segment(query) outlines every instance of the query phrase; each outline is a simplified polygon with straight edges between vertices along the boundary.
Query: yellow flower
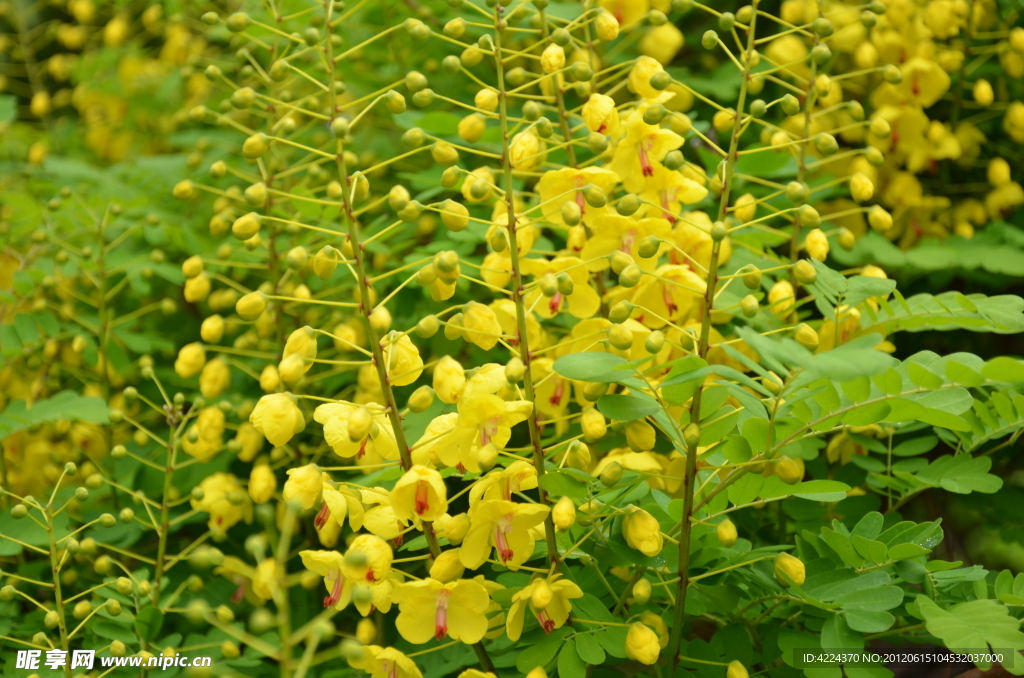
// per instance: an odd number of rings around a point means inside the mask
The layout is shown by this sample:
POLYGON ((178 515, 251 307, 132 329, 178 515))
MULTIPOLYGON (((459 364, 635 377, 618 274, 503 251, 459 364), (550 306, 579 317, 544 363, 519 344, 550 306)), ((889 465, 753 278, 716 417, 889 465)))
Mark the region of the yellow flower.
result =
MULTIPOLYGON (((625 121, 626 135, 619 142, 616 148, 609 168, 618 175, 627 191, 635 193, 642 193, 648 185, 648 179, 653 176, 656 167, 663 167, 661 162, 668 152, 678 148, 683 144, 684 139, 674 132, 656 125, 650 125, 644 122, 642 114, 634 112, 625 121)), ((645 56, 640 59, 650 59, 645 56)))
POLYGON ((662 92, 652 87, 650 83, 651 77, 655 74, 663 70, 662 64, 649 56, 641 56, 635 62, 629 76, 629 85, 637 94, 645 99, 654 99, 660 96, 662 92))
MULTIPOLYGON (((581 114, 588 129, 592 132, 607 135, 613 135, 618 131, 620 123, 619 116, 614 99, 606 95, 593 93, 582 107, 581 114)), ((602 16, 609 16, 604 12, 598 19, 599 23, 602 16)), ((545 198, 541 197, 542 203, 545 198)))
POLYGON ((200 375, 199 383, 201 392, 204 397, 211 399, 217 397, 226 390, 230 386, 231 378, 230 368, 224 360, 217 358, 207 362, 200 375))
POLYGON ((363 505, 360 496, 353 490, 343 485, 339 488, 334 487, 327 472, 321 474, 321 492, 323 499, 323 503, 319 512, 314 521, 314 525, 319 529, 323 528, 331 517, 340 528, 344 525, 344 521, 347 515, 351 528, 356 531, 362 528, 365 515, 363 505))
MULTIPOLYGON (((531 374, 535 385, 535 403, 538 413, 546 418, 557 418, 565 414, 566 409, 572 400, 572 381, 565 379, 553 370, 554 359, 542 357, 531 360, 531 374)), ((592 324, 592 321, 583 320, 578 327, 585 324, 592 324)))
POLYGON ((397 482, 391 492, 391 506, 397 518, 405 522, 411 522, 415 517, 425 521, 434 521, 447 512, 447 491, 443 479, 438 471, 414 464, 397 482))
POLYGON ((249 494, 253 501, 257 503, 265 503, 271 499, 276 488, 276 478, 272 469, 268 464, 257 464, 253 469, 250 476, 249 485, 249 494))
POLYGON ((494 311, 489 307, 474 300, 464 305, 462 316, 463 335, 466 340, 485 350, 490 350, 496 345, 501 334, 501 326, 494 311))
POLYGON ((607 195, 611 195, 620 179, 615 172, 597 167, 588 167, 583 169, 567 168, 545 172, 537 184, 537 189, 543 208, 543 218, 557 224, 563 224, 562 207, 569 202, 576 202, 585 223, 593 223, 592 217, 602 214, 606 214, 612 209, 608 206, 596 208, 587 205, 582 189, 591 184, 599 188, 607 195))
POLYGON ((641 509, 635 508, 622 518, 622 530, 623 536, 630 547, 640 551, 648 557, 653 557, 661 552, 663 545, 663 539, 658 521, 648 513, 641 509))
POLYGON ((452 435, 455 439, 437 449, 437 453, 440 460, 447 466, 467 469, 474 472, 480 472, 478 457, 481 449, 490 446, 501 450, 511 437, 511 427, 527 419, 533 408, 531 403, 522 400, 507 402, 494 395, 482 395, 470 397, 466 395, 459 403, 457 425, 452 435))
POLYGON ((667 264, 658 268, 655 272, 656 277, 645 277, 635 289, 632 299, 632 303, 642 307, 639 314, 634 319, 652 329, 661 329, 671 322, 687 319, 693 309, 698 307, 702 308, 702 300, 706 287, 706 279, 688 267, 667 264))
POLYGON ((345 577, 355 582, 382 582, 389 574, 393 557, 392 548, 382 539, 372 534, 361 534, 352 541, 342 563, 341 569, 345 577))
POLYGON ((727 669, 726 678, 749 678, 749 674, 745 666, 739 660, 734 660, 729 663, 727 669))
POLYGON ((575 582, 563 579, 560 574, 554 574, 548 579, 537 579, 512 596, 512 602, 506 622, 506 632, 510 640, 515 641, 521 637, 527 605, 536 617, 546 634, 563 626, 569 618, 572 606, 569 600, 583 597, 583 592, 575 582), (543 596, 534 595, 541 589, 546 589, 543 596), (537 606, 538 602, 544 603, 543 607, 537 606))
POLYGON ((423 362, 415 345, 407 335, 402 335, 397 338, 387 338, 382 342, 384 359, 391 386, 403 386, 416 382, 423 370, 423 362))
POLYGON ((555 505, 552 510, 552 517, 555 527, 560 531, 566 531, 574 525, 576 521, 576 507, 572 500, 567 496, 563 496, 555 505))
POLYGON ((277 587, 278 570, 277 561, 272 558, 266 558, 257 565, 253 579, 253 592, 260 598, 264 600, 271 600, 277 587))
POLYGON ((638 256, 637 250, 642 239, 651 235, 666 239, 670 233, 669 221, 658 218, 634 219, 614 214, 601 216, 596 222, 594 236, 588 240, 581 253, 581 259, 587 262, 587 266, 592 272, 609 268, 608 256, 619 250, 632 257, 635 263, 646 271, 653 271, 656 267, 656 257, 645 259, 638 256))
POLYGON ((471 488, 469 498, 472 511, 480 500, 502 499, 510 502, 513 493, 534 489, 538 486, 536 467, 531 463, 521 460, 517 460, 505 468, 496 468, 480 479, 471 488))
POLYGON ((525 131, 518 133, 513 137, 509 146, 509 161, 514 169, 525 172, 534 171, 540 168, 546 160, 547 150, 547 142, 539 137, 532 128, 525 131))
POLYGON ((552 259, 527 259, 522 261, 524 271, 539 279, 545 275, 556 276, 564 271, 572 281, 572 290, 568 294, 558 291, 552 297, 542 302, 538 299, 544 294, 539 285, 532 287, 525 296, 524 300, 527 308, 532 308, 541 318, 552 318, 560 312, 565 311, 579 319, 591 318, 600 308, 600 297, 595 289, 590 285, 588 269, 578 257, 556 257, 552 259))
POLYGON ((346 581, 341 569, 344 563, 343 555, 335 551, 321 551, 305 550, 299 553, 305 568, 323 577, 325 585, 329 594, 323 601, 324 608, 335 606, 338 610, 346 607, 351 598, 351 587, 346 585, 346 581))
POLYGON ((182 442, 182 447, 187 453, 201 461, 206 461, 213 457, 223 446, 222 436, 225 429, 225 417, 223 411, 216 407, 207 407, 202 410, 182 442), (189 439, 193 431, 197 437, 194 442, 189 439))
POLYGON ((190 503, 193 509, 210 513, 209 526, 211 530, 226 530, 242 520, 252 522, 252 506, 248 496, 233 474, 225 473, 214 473, 201 481, 198 488, 202 490, 202 500, 192 499, 190 503))
POLYGON ((263 396, 251 413, 249 419, 257 431, 262 434, 275 446, 279 447, 284 445, 296 434, 302 431, 305 426, 305 420, 295 401, 295 397, 288 393, 277 393, 263 396))
POLYGON ((549 512, 549 507, 536 504, 519 504, 504 500, 487 500, 480 503, 470 517, 471 523, 470 529, 460 549, 460 555, 463 565, 470 569, 477 569, 486 562, 493 548, 496 552, 497 560, 511 570, 515 570, 532 555, 535 539, 530 529, 541 524, 549 512))
POLYGON ((288 476, 283 489, 283 498, 286 503, 296 499, 304 510, 312 508, 320 499, 322 486, 320 469, 317 465, 312 463, 301 467, 290 469, 286 472, 288 476))
POLYGON ((371 678, 423 678, 414 661, 396 649, 390 647, 382 649, 377 646, 370 646, 364 649, 364 657, 360 660, 350 660, 350 664, 371 674, 371 678))
POLYGON ((326 403, 318 406, 314 412, 314 420, 324 425, 324 438, 339 457, 361 460, 367 455, 373 458, 379 457, 389 461, 399 459, 399 453, 395 436, 390 420, 383 412, 377 409, 370 409, 372 423, 368 432, 358 440, 352 441, 349 431, 349 421, 358 407, 348 403, 326 403))
POLYGON ((181 348, 173 367, 180 378, 189 378, 199 373, 202 369, 206 362, 206 356, 205 351, 200 343, 196 342, 185 345, 181 348))
POLYGON ((455 412, 436 416, 427 426, 423 434, 411 448, 411 452, 413 463, 426 466, 436 465, 440 460, 440 452, 451 444, 450 434, 457 428, 459 415, 455 412))
POLYGON ((642 20, 648 12, 650 8, 649 0, 601 0, 599 6, 609 12, 617 21, 620 26, 632 26, 642 20))
POLYGON ((626 639, 625 649, 628 657, 647 665, 652 665, 656 663, 659 657, 661 649, 658 637, 653 630, 641 622, 635 622, 629 626, 626 639))
POLYGON ((641 38, 639 46, 641 53, 658 61, 662 65, 667 66, 674 58, 684 44, 684 36, 674 24, 669 21, 659 26, 649 28, 641 38))
POLYGON ((488 626, 485 612, 490 602, 487 590, 474 580, 458 580, 446 583, 429 578, 423 580, 401 584, 394 592, 393 601, 399 605, 399 614, 395 622, 397 630, 407 641, 417 644, 427 643, 432 638, 439 641, 447 637, 469 644, 477 643, 483 638, 488 626))

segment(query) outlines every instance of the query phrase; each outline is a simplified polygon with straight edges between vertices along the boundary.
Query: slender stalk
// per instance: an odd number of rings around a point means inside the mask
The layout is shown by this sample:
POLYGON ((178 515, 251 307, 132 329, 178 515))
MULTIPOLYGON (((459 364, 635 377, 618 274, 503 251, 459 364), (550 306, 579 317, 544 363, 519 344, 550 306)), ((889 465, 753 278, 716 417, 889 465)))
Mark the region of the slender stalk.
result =
MULTIPOLYGON (((513 168, 510 161, 509 146, 510 146, 504 61, 501 55, 502 15, 504 8, 496 3, 494 11, 494 56, 497 73, 500 123, 502 138, 502 163, 505 185, 505 201, 507 205, 507 225, 512 271, 512 298, 515 304, 520 356, 524 366, 524 388, 526 399, 534 405, 536 401, 531 368, 532 357, 529 348, 526 311, 521 267, 517 239, 517 228, 514 198, 513 168)), ((539 481, 545 472, 545 457, 538 423, 536 405, 527 419, 534 463, 539 481)), ((549 564, 557 570, 559 559, 555 529, 550 510, 545 519, 545 531, 549 564)), ((538 485, 539 500, 542 505, 551 506, 547 493, 542 486, 538 485)))
POLYGON ((158 605, 163 576, 165 569, 165 564, 167 540, 170 525, 169 514, 170 505, 169 500, 176 461, 177 450, 179 442, 177 431, 172 431, 171 438, 167 450, 167 464, 164 470, 164 482, 161 507, 161 518, 158 530, 158 548, 154 573, 154 584, 151 591, 151 601, 154 606, 158 605))
MULTIPOLYGON (((811 119, 811 114, 816 98, 815 80, 817 76, 817 63, 811 58, 810 63, 810 73, 807 86, 807 91, 804 102, 804 122, 802 136, 799 142, 798 169, 796 180, 802 184, 806 181, 807 167, 807 153, 809 142, 811 119)), ((798 212, 794 217, 794 223, 790 246, 790 258, 794 263, 799 256, 799 250, 802 228, 800 217, 798 212)), ((795 286, 795 268, 790 270, 790 280, 795 286)), ((819 43, 819 38, 815 33, 814 46, 819 43)))
MULTIPOLYGON (((53 519, 50 504, 43 510, 46 522, 46 529, 49 541, 49 551, 55 598, 55 606, 58 616, 58 626, 62 649, 67 653, 70 649, 66 621, 63 596, 59 573, 60 563, 57 556, 58 548, 55 540, 53 519)), ((72 676, 69 659, 64 665, 64 671, 67 678, 72 676)))
MULTIPOLYGON (((553 86, 556 94, 556 102, 559 119, 564 141, 568 143, 574 138, 570 127, 565 105, 564 92, 562 85, 564 81, 561 74, 554 76, 553 86)), ((549 36, 549 28, 544 9, 538 9, 540 20, 542 37, 545 42, 549 36)), ((570 167, 577 168, 577 162, 574 145, 570 143, 565 147, 570 167)))
MULTIPOLYGON (((697 440, 687 443, 686 464, 683 493, 684 502, 681 533, 679 539, 679 560, 674 622, 667 650, 669 654, 669 676, 675 676, 679 660, 679 648, 681 643, 686 599, 689 583, 690 548, 698 447, 697 440)), ((734 124, 727 157, 717 220, 723 222, 727 214, 740 134, 743 128, 741 124, 750 77, 751 61, 750 56, 754 49, 755 24, 757 15, 756 10, 752 15, 748 32, 746 52, 744 56, 740 90, 736 108, 736 123, 734 124)), ((698 347, 698 356, 705 360, 708 354, 712 312, 718 278, 718 270, 721 247, 721 240, 716 240, 713 245, 708 271, 705 295, 705 304, 698 347)), ((702 388, 692 396, 690 411, 690 423, 699 424, 701 412, 702 388)), ((758 3, 754 0, 755 11, 758 3)))

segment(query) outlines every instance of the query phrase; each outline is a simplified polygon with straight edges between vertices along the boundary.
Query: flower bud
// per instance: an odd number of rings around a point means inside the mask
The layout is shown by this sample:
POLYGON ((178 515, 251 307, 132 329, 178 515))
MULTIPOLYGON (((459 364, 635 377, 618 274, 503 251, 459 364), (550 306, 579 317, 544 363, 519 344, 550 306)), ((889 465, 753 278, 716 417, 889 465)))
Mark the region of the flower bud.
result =
POLYGON ((518 357, 514 357, 509 360, 504 369, 504 373, 507 383, 512 384, 516 384, 521 382, 525 376, 525 366, 522 360, 518 357))
POLYGON ((621 465, 616 462, 612 462, 606 466, 600 475, 599 479, 602 484, 607 487, 612 487, 619 482, 622 476, 623 472, 621 465))
POLYGON ((794 339, 806 349, 813 351, 818 347, 819 339, 817 332, 805 323, 801 323, 798 327, 794 335, 794 339))
POLYGON ((727 518, 717 525, 716 530, 716 535, 720 543, 727 548, 731 548, 737 540, 739 534, 733 522, 727 518))
POLYGON ((471 113, 460 120, 457 127, 457 132, 460 138, 469 143, 476 143, 482 138, 486 130, 486 121, 484 117, 478 113, 471 113))
POLYGON ((739 271, 742 275, 741 280, 746 288, 752 290, 760 289, 762 278, 761 270, 754 264, 748 264, 739 271))
POLYGON ((557 530, 562 531, 566 531, 574 525, 576 521, 576 507, 572 500, 567 496, 563 496, 555 505, 552 510, 552 520, 557 530))
POLYGON ((801 259, 794 267, 794 276, 798 282, 804 285, 808 285, 813 284, 816 280, 817 274, 813 265, 805 259, 801 259))
POLYGON ((990 184, 996 187, 1004 186, 1010 183, 1012 179, 1010 167, 1008 162, 1002 158, 996 157, 989 162, 987 169, 987 178, 990 184))
POLYGON ((244 157, 248 159, 255 159, 264 155, 268 149, 268 139, 266 135, 262 133, 258 133, 247 138, 243 144, 242 151, 244 157))
POLYGON ((234 236, 238 239, 243 241, 248 240, 258 234, 260 230, 260 216, 253 212, 250 212, 236 219, 233 223, 231 229, 234 236))
POLYGON ((885 81, 891 84, 899 84, 903 79, 903 75, 897 66, 890 64, 883 68, 882 74, 885 81))
POLYGON ((466 29, 466 23, 464 19, 460 17, 458 17, 446 23, 443 29, 444 35, 450 38, 457 39, 462 37, 466 29))
POLYGON ((807 251, 810 256, 819 261, 824 261, 828 254, 830 249, 828 240, 824 233, 819 229, 815 228, 808 233, 805 239, 805 246, 807 251))
POLYGON ((653 450, 656 442, 656 433, 654 428, 646 422, 638 420, 629 422, 625 428, 625 434, 627 443, 630 449, 637 453, 653 450))
POLYGON ((644 347, 647 352, 651 354, 656 354, 660 353, 664 346, 666 340, 665 335, 662 331, 656 330, 650 333, 645 341, 644 347))
POLYGON ((746 295, 741 300, 741 310, 744 316, 750 318, 756 316, 759 308, 759 303, 756 297, 752 295, 746 295))
POLYGON ((606 42, 616 39, 618 37, 620 28, 618 20, 608 10, 602 10, 595 21, 595 30, 599 39, 606 42))
POLYGON ((616 206, 616 209, 619 214, 623 216, 630 216, 638 210, 641 204, 639 197, 635 194, 628 194, 620 198, 616 206))
POLYGON ((459 555, 459 549, 451 549, 441 553, 434 561, 429 570, 430 577, 441 582, 447 582, 454 581, 462 577, 465 569, 461 562, 459 555))
POLYGON ((833 135, 823 132, 815 136, 814 141, 816 149, 824 155, 833 155, 838 149, 838 143, 833 135))
POLYGON ((798 483, 803 479, 805 469, 803 460, 799 458, 794 459, 787 456, 782 456, 775 462, 774 469, 776 475, 785 483, 791 485, 798 483))
POLYGON ((637 265, 631 263, 622 270, 619 275, 618 281, 621 286, 628 288, 634 287, 640 283, 643 275, 643 270, 637 265))
POLYGON ((883 234, 891 228, 893 224, 893 220, 891 215, 879 205, 875 205, 868 211, 868 219, 869 223, 873 229, 883 234))
POLYGON ((887 138, 891 132, 891 128, 889 122, 883 118, 877 117, 871 120, 869 127, 869 130, 872 135, 881 138, 887 138))
POLYGON ((712 50, 718 45, 718 35, 716 31, 712 30, 707 30, 702 36, 701 43, 705 50, 712 50))
POLYGON ((587 138, 587 145, 589 150, 595 155, 601 155, 607 150, 609 143, 607 138, 603 134, 595 133, 591 133, 587 138))
POLYGON ((778 580, 785 588, 790 585, 789 579, 798 586, 804 585, 805 577, 805 567, 803 562, 799 559, 787 553, 781 553, 774 559, 774 569, 778 580))
POLYGON ((626 638, 625 647, 626 656, 645 665, 656 665, 661 652, 661 646, 657 634, 648 626, 639 622, 633 622, 629 627, 626 638))
POLYGON ((684 430, 684 441, 686 444, 688 450, 694 450, 699 446, 701 434, 699 426, 695 423, 690 423, 684 430))
POLYGON ((451 517, 445 524, 445 536, 451 544, 460 544, 468 533, 470 525, 469 515, 462 513, 451 517))
POLYGON ((615 348, 621 350, 626 350, 632 347, 633 339, 633 332, 623 325, 614 325, 608 329, 608 342, 615 348))
POLYGON ((428 338, 434 336, 440 327, 440 323, 435 315, 427 315, 419 320, 415 328, 417 335, 423 338, 428 338))
POLYGON ((744 665, 738 660, 732 660, 727 667, 726 678, 749 678, 748 672, 744 665))
POLYGON ((650 599, 652 591, 652 587, 650 581, 645 578, 641 578, 634 583, 632 590, 633 602, 638 605, 645 605, 650 599))
POLYGON ((497 91, 491 88, 487 88, 478 91, 474 99, 474 103, 476 107, 492 113, 497 109, 499 101, 497 91))
POLYGON ((540 63, 545 74, 550 74, 562 69, 565 65, 566 58, 563 47, 557 44, 550 44, 544 50, 541 55, 540 63))
POLYGON ((607 432, 607 423, 603 414, 594 407, 587 407, 582 411, 580 419, 581 428, 585 438, 589 442, 595 442, 605 436, 607 432))
POLYGON ((550 604, 553 597, 553 593, 546 579, 536 579, 534 585, 530 600, 531 606, 535 609, 544 610, 550 604))
POLYGON ((809 228, 815 229, 819 227, 821 223, 820 215, 816 209, 809 205, 802 205, 797 211, 797 215, 802 225, 809 228))
POLYGON ((240 298, 236 304, 235 309, 240 318, 245 321, 254 321, 265 311, 268 302, 265 294, 259 290, 245 295, 240 298))
POLYGON ((620 301, 611 308, 609 315, 609 320, 614 323, 619 324, 623 323, 630 318, 632 312, 635 307, 633 304, 627 301, 620 301))

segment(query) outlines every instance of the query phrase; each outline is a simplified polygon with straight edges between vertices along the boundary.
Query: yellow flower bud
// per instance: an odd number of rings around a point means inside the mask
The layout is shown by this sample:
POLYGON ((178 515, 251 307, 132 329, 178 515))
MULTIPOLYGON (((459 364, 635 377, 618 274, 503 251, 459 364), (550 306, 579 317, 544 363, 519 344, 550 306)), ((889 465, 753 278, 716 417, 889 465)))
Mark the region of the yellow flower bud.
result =
POLYGON ((618 130, 620 122, 615 102, 610 96, 594 93, 582 107, 581 114, 588 129, 592 132, 608 135, 612 135, 618 130))
POLYGON ((264 503, 268 501, 272 498, 277 486, 276 476, 271 468, 268 464, 258 464, 253 469, 250 476, 248 491, 250 496, 255 503, 264 503))
POLYGON ((603 414, 594 407, 590 407, 583 410, 580 421, 582 430, 587 441, 592 442, 599 440, 605 436, 607 432, 607 423, 603 414))
POLYGON ((652 587, 650 582, 647 578, 638 579, 633 586, 632 595, 635 603, 639 605, 645 604, 649 601, 652 591, 652 587))
POLYGON ((973 87, 972 92, 974 100, 983 107, 988 107, 994 102, 994 93, 991 85, 986 79, 979 79, 973 87))
POLYGON ((645 665, 654 665, 659 659, 661 648, 659 639, 655 632, 643 623, 635 622, 629 626, 626 639, 625 650, 628 657, 645 665))
POLYGON ((728 107, 728 109, 720 110, 713 115, 712 124, 716 131, 722 134, 731 131, 736 121, 736 111, 728 107))
POLYGON ((441 582, 448 582, 457 580, 463 576, 465 569, 460 560, 459 549, 451 549, 441 553, 434 561, 429 570, 429 574, 431 578, 441 582))
POLYGON ((791 485, 801 481, 804 475, 804 466, 803 459, 799 458, 791 458, 787 456, 782 456, 776 462, 774 468, 775 474, 784 482, 791 485))
POLYGON ((308 464, 301 467, 289 469, 287 472, 288 478, 285 482, 282 495, 284 500, 288 502, 295 500, 299 502, 303 509, 310 509, 320 500, 322 489, 321 471, 316 464, 308 464))
POLYGON ((819 341, 817 332, 807 324, 801 323, 795 332, 794 339, 803 346, 809 350, 813 351, 818 347, 819 341))
POLYGON ((815 228, 808 233, 805 239, 805 246, 809 255, 815 259, 823 262, 829 254, 829 241, 822 230, 815 228))
POLYGON ((270 393, 277 390, 281 383, 281 379, 277 367, 271 363, 265 366, 260 375, 259 382, 261 389, 265 392, 270 393))
POLYGON ((551 602, 553 595, 552 590, 546 579, 537 579, 534 584, 532 593, 530 599, 531 604, 535 609, 542 610, 546 609, 551 602))
POLYGON ((208 343, 218 343, 223 336, 224 330, 224 319, 219 315, 213 315, 204 319, 200 329, 201 338, 208 343))
POLYGON ((572 500, 568 496, 563 496, 555 505, 552 510, 552 519, 556 528, 560 531, 567 531, 576 521, 576 508, 572 500))
POLYGON ((778 280, 769 291, 768 298, 769 303, 772 313, 778 316, 784 315, 791 310, 794 304, 795 294, 792 284, 787 280, 778 280))
POLYGON ((466 382, 465 371, 461 364, 449 356, 444 356, 438 362, 434 369, 433 382, 433 389, 439 399, 446 404, 456 404, 466 382))
POLYGON ((625 429, 625 433, 628 446, 635 452, 646 452, 654 449, 656 438, 656 431, 647 421, 633 421, 628 423, 625 429))
POLYGON ((377 636, 377 631, 376 626, 372 619, 368 618, 363 618, 357 623, 355 636, 358 641, 364 645, 372 645, 377 636))
POLYGON ((335 248, 328 245, 320 249, 314 257, 313 262, 313 271, 320 279, 326 281, 332 276, 337 266, 341 259, 341 253, 335 248))
POLYGON ((755 216, 757 208, 755 197, 751 193, 747 193, 740 196, 736 201, 734 207, 734 215, 740 222, 745 223, 751 221, 755 216))
POLYGON ((550 74, 561 69, 565 66, 565 54, 564 50, 560 45, 552 43, 545 48, 541 56, 541 65, 544 73, 550 74))
POLYGON ((198 255, 194 255, 183 261, 182 268, 182 272, 188 279, 196 276, 203 272, 203 268, 204 266, 202 258, 198 255))
POLYGON ((475 106, 486 111, 492 112, 496 110, 499 102, 497 90, 487 88, 477 92, 474 99, 475 106))
POLYGON ((853 198, 858 202, 864 202, 870 200, 874 193, 874 185, 869 177, 859 172, 852 175, 850 181, 850 191, 853 198))
POLYGON ((410 395, 408 402, 408 406, 411 411, 415 413, 419 413, 425 411, 433 404, 434 392, 429 386, 421 386, 410 395))
POLYGON ((188 378, 197 374, 201 371, 206 362, 206 356, 204 348, 197 341, 186 345, 180 349, 179 353, 174 365, 175 372, 182 378, 188 378))
POLYGON ((727 518, 717 525, 716 530, 716 535, 719 541, 724 547, 729 548, 734 545, 738 537, 737 529, 734 523, 727 518))
POLYGON ((663 539, 658 521, 644 510, 635 508, 622 519, 622 530, 623 536, 629 546, 640 551, 648 557, 653 557, 661 552, 663 545, 663 539))
POLYGON ((267 306, 267 297, 262 291, 257 291, 242 296, 237 302, 235 306, 236 313, 245 321, 253 321, 262 315, 267 306))
POLYGON ((728 664, 727 669, 726 678, 749 678, 748 672, 744 665, 739 660, 733 660, 728 664))
POLYGON ((471 113, 460 120, 457 130, 460 138, 470 143, 475 143, 481 139, 486 129, 486 122, 483 116, 478 113, 471 113))
POLYGON ((219 358, 208 361, 202 371, 199 382, 202 395, 206 398, 215 398, 225 391, 230 386, 231 378, 230 368, 226 362, 219 358))
POLYGON ((632 90, 645 99, 655 99, 662 93, 650 85, 650 81, 652 76, 656 73, 664 70, 662 64, 655 59, 649 56, 641 56, 635 62, 629 76, 629 84, 632 90))
POLYGON ((1004 186, 1010 183, 1011 179, 1011 172, 1009 164, 1004 158, 997 157, 990 160, 987 170, 987 176, 989 183, 996 187, 1004 186))
POLYGON ((619 34, 620 26, 613 14, 606 10, 602 10, 595 21, 595 30, 599 39, 605 42, 608 42, 617 38, 619 34))
POLYGON ((204 273, 200 273, 194 277, 187 279, 184 286, 184 299, 190 303, 197 303, 206 299, 211 290, 211 281, 204 273))
POLYGON ((462 513, 451 517, 445 524, 445 538, 452 544, 460 544, 466 536, 469 530, 470 524, 469 515, 462 513))
POLYGON ((787 553, 782 553, 777 556, 774 561, 774 568, 779 582, 784 586, 790 585, 783 575, 794 583, 799 586, 804 584, 805 578, 805 567, 803 562, 799 559, 787 553))
POLYGON ((262 434, 275 446, 279 447, 284 445, 296 434, 305 428, 305 420, 292 395, 288 393, 264 395, 257 404, 250 415, 249 419, 257 431, 262 434))
POLYGON ((883 234, 891 228, 893 224, 893 220, 891 215, 879 205, 875 205, 868 211, 868 219, 869 223, 873 229, 883 234))
POLYGON ((509 146, 509 160, 514 169, 522 171, 533 171, 540 168, 545 163, 547 144, 531 128, 514 136, 509 146))

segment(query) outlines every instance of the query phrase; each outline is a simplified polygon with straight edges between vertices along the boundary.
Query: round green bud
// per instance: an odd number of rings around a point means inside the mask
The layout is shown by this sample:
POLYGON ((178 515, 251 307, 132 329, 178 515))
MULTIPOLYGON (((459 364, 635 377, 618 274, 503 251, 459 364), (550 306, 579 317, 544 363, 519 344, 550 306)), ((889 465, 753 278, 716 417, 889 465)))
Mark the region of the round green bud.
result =
POLYGON ((401 139, 402 143, 408 148, 413 149, 419 148, 425 141, 425 136, 422 130, 418 128, 412 128, 403 133, 401 139))
POLYGON ((80 502, 87 501, 90 495, 88 488, 84 487, 78 487, 75 491, 75 498, 80 502))
POLYGON ((453 74, 459 72, 462 64, 458 56, 454 55, 448 55, 443 59, 441 64, 442 68, 446 73, 453 74))
POLYGON ((885 161, 882 153, 877 147, 868 147, 865 152, 865 157, 870 164, 877 167, 883 165, 885 161))
POLYGON ((659 70, 650 77, 650 86, 659 91, 666 89, 672 84, 672 77, 667 71, 659 70))
POLYGON ((755 99, 750 106, 750 114, 755 118, 762 118, 765 114, 767 110, 767 103, 762 99, 755 99))
POLYGON ((865 112, 861 103, 855 100, 854 100, 847 103, 847 109, 850 116, 853 120, 859 122, 865 120, 865 112))
POLYGON ((702 37, 701 43, 705 50, 712 50, 718 45, 718 34, 713 30, 707 30, 702 37))
POLYGON ((595 155, 599 155, 605 152, 609 145, 608 140, 604 135, 594 132, 587 136, 587 145, 589 150, 595 155))
POLYGON ((441 177, 441 183, 444 188, 454 188, 459 182, 462 176, 462 172, 459 167, 453 165, 445 169, 441 177))
POLYGON ((229 30, 233 32, 240 32, 246 30, 250 24, 250 19, 247 13, 241 12, 237 12, 227 17, 226 24, 229 30))
POLYGON ((647 107, 643 114, 643 120, 646 124, 653 125, 658 125, 664 119, 668 112, 664 105, 660 104, 652 104, 647 107))
POLYGON ((799 100, 793 94, 787 94, 782 98, 781 105, 782 109, 786 114, 791 116, 799 113, 801 109, 799 100))
POLYGON ((593 70, 586 62, 575 62, 570 68, 569 74, 576 80, 582 83, 589 82, 593 77, 593 70))
POLYGON ((204 13, 201 17, 201 21, 205 24, 209 26, 216 25, 219 21, 219 17, 216 12, 210 11, 204 13))
POLYGON ((672 171, 680 170, 684 166, 685 161, 681 151, 677 149, 669 152, 664 158, 663 163, 666 168, 672 171))
POLYGON ((13 519, 19 520, 24 518, 28 516, 28 511, 27 507, 23 504, 15 504, 11 509, 11 515, 13 519))
POLYGON ((724 32, 728 32, 732 30, 736 23, 736 16, 731 12, 723 12, 718 19, 718 25, 720 30, 724 32))
POLYGON ((838 151, 838 143, 835 137, 830 134, 822 132, 815 136, 814 142, 817 149, 824 155, 831 155, 838 151))
POLYGON ((793 180, 786 185, 786 196, 792 203, 801 204, 805 202, 809 195, 809 188, 805 183, 793 180))
POLYGON ((757 298, 748 294, 741 299, 741 310, 744 316, 748 318, 751 318, 757 315, 759 306, 757 298))
POLYGON ((523 85, 529 76, 528 72, 521 67, 516 67, 511 69, 510 69, 506 75, 506 80, 514 86, 523 85))
POLYGON ((72 477, 77 474, 77 465, 73 462, 67 462, 64 467, 64 472, 67 476, 72 477))
POLYGON ((903 81, 903 76, 899 68, 895 65, 889 64, 884 67, 882 71, 883 78, 890 84, 898 84, 903 81))
POLYGON ((819 44, 814 47, 811 52, 811 58, 817 65, 823 65, 831 59, 832 53, 829 47, 825 44, 819 44))
POLYGON ((877 21, 877 15, 869 10, 864 10, 860 16, 860 21, 863 26, 868 29, 872 28, 876 25, 877 21))
POLYGON ((540 117, 534 124, 534 130, 539 137, 546 139, 551 137, 554 131, 553 127, 549 119, 545 117, 540 117))
POLYGON ((652 235, 643 238, 640 242, 638 248, 637 253, 641 258, 648 259, 657 256, 662 241, 659 237, 652 235))
POLYGON ((633 214, 640 208, 641 204, 640 198, 635 194, 628 194, 619 199, 616 205, 616 209, 619 214, 623 216, 630 216, 633 214))
POLYGON ((124 445, 119 444, 114 446, 111 450, 111 457, 116 460, 122 459, 127 455, 127 451, 124 445))
POLYGON ((830 37, 834 32, 834 24, 829 20, 823 17, 815 20, 812 24, 812 29, 819 37, 830 37))
POLYGON ((726 238, 728 234, 728 231, 724 223, 720 221, 716 221, 711 228, 710 235, 714 242, 720 242, 726 238))
POLYGON ((572 39, 571 34, 565 28, 558 28, 551 32, 551 40, 556 44, 563 47, 569 45, 572 39))
POLYGON ((108 528, 113 527, 117 522, 115 518, 111 513, 105 513, 100 516, 100 523, 103 527, 108 528))
POLYGON ((661 26, 668 22, 668 18, 661 10, 653 9, 648 12, 646 19, 651 26, 661 26))
POLYGON ((435 98, 434 92, 431 89, 427 88, 415 92, 412 97, 412 101, 415 106, 422 108, 426 107, 432 104, 435 98))
POLYGON ((614 323, 619 324, 626 322, 630 317, 635 307, 633 304, 627 301, 620 301, 611 308, 608 316, 610 321, 614 323))

